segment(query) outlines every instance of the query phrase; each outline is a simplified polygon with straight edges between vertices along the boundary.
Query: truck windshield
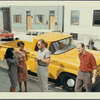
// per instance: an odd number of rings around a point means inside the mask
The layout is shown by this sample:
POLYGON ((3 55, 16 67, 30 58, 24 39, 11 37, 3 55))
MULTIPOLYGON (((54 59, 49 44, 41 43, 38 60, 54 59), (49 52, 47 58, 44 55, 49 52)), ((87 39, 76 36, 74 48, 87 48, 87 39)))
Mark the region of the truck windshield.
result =
POLYGON ((76 47, 73 42, 72 38, 70 38, 72 37, 68 38, 54 42, 50 44, 50 48, 49 49, 51 54, 60 54, 64 52, 68 51, 76 47))

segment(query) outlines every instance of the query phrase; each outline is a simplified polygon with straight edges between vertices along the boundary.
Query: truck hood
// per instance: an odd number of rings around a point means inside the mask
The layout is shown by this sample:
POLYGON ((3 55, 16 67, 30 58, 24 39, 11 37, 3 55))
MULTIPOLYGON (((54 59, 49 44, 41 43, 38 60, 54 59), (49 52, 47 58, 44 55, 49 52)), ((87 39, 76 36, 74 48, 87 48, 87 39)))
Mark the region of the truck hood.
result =
MULTIPOLYGON (((71 50, 70 50, 66 52, 55 56, 55 58, 61 60, 59 61, 64 62, 75 65, 75 66, 79 66, 80 62, 79 57, 78 59, 78 54, 79 54, 76 48, 71 50)), ((85 50, 93 54, 96 60, 98 66, 99 63, 100 65, 100 52, 92 50, 87 49, 85 50)))

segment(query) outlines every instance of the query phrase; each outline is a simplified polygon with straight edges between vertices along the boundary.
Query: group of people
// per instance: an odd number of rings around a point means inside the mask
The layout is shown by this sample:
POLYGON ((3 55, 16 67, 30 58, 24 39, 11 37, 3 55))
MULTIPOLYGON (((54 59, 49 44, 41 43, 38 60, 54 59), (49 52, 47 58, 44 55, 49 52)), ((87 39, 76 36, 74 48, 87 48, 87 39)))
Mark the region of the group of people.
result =
MULTIPOLYGON (((21 41, 20 40, 17 44, 17 45, 19 49, 20 50, 14 50, 14 48, 8 48, 6 51, 5 55, 5 59, 7 63, 9 70, 8 68, 8 73, 10 80, 11 84, 10 88, 10 92, 15 92, 16 90, 17 84, 17 80, 19 83, 19 92, 22 92, 22 81, 24 82, 25 90, 26 93, 27 91, 27 85, 28 75, 27 66, 25 62, 26 61, 28 60, 27 53, 24 49, 24 45, 26 45, 21 41)), ((45 41, 43 39, 39 39, 41 40, 38 40, 37 45, 39 50, 38 53, 37 58, 36 56, 34 60, 37 61, 38 65, 37 72, 40 85, 40 88, 42 92, 47 92, 48 90, 48 66, 50 62, 50 54, 49 50, 47 50, 45 46, 45 41)))
MULTIPOLYGON (((14 92, 16 91, 17 81, 19 82, 19 91, 22 92, 22 81, 24 81, 25 91, 26 93, 27 91, 27 84, 28 76, 27 67, 25 61, 27 61, 28 60, 26 51, 24 49, 24 43, 21 41, 20 40, 17 44, 17 45, 19 48, 19 50, 15 51, 14 48, 8 48, 5 55, 5 58, 7 62, 9 68, 8 73, 10 80, 11 83, 10 92, 14 92)), ((79 53, 80 65, 78 75, 76 79, 75 90, 75 92, 80 92, 82 91, 83 83, 87 92, 91 92, 92 88, 92 84, 94 84, 96 79, 96 75, 97 69, 96 61, 93 55, 85 50, 85 45, 83 43, 79 43, 77 46, 77 49, 79 53), (94 71, 93 74, 92 76, 92 71, 94 71)), ((38 63, 37 72, 39 82, 40 86, 41 92, 48 92, 48 68, 50 61, 50 52, 45 46, 46 43, 45 42, 43 39, 39 39, 41 40, 38 40, 37 44, 39 51, 38 49, 38 53, 34 60, 38 63)))
POLYGON ((19 83, 19 92, 22 92, 22 80, 24 82, 25 90, 26 93, 27 91, 27 84, 28 76, 27 67, 25 61, 29 60, 27 58, 27 54, 25 50, 24 49, 24 43, 21 41, 20 40, 17 44, 18 48, 20 49, 16 51, 15 52, 14 48, 8 48, 6 51, 5 58, 9 68, 8 70, 8 74, 10 79, 11 84, 10 88, 10 92, 15 92, 16 90, 17 84, 17 80, 19 83))

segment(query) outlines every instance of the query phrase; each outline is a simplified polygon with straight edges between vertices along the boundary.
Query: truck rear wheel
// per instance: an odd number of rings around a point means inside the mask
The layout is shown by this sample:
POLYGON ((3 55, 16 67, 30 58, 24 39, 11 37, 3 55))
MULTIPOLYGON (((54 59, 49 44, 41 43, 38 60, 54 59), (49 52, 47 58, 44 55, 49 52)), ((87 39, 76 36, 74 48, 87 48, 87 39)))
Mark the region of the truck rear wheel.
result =
POLYGON ((61 81, 63 86, 63 89, 68 90, 66 91, 74 92, 75 85, 75 81, 76 77, 74 75, 66 74, 62 77, 61 81))

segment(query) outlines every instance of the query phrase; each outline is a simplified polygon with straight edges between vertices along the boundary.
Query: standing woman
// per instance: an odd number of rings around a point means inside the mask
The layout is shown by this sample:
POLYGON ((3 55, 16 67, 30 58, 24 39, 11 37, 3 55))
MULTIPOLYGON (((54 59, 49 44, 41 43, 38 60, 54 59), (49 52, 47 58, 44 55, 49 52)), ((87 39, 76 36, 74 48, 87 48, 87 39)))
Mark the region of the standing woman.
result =
POLYGON ((17 44, 17 45, 19 49, 19 51, 16 51, 16 53, 18 57, 19 62, 18 67, 18 76, 19 86, 19 90, 20 88, 19 92, 22 92, 22 81, 24 81, 25 91, 26 93, 27 91, 27 86, 28 74, 27 67, 25 61, 27 61, 28 60, 26 51, 24 49, 24 43, 21 41, 20 40, 17 44))
POLYGON ((10 88, 10 92, 15 92, 16 91, 17 81, 17 68, 16 64, 18 63, 18 59, 16 54, 14 52, 14 48, 8 48, 6 51, 5 57, 7 64, 9 68, 8 70, 8 74, 10 79, 11 84, 10 88))

